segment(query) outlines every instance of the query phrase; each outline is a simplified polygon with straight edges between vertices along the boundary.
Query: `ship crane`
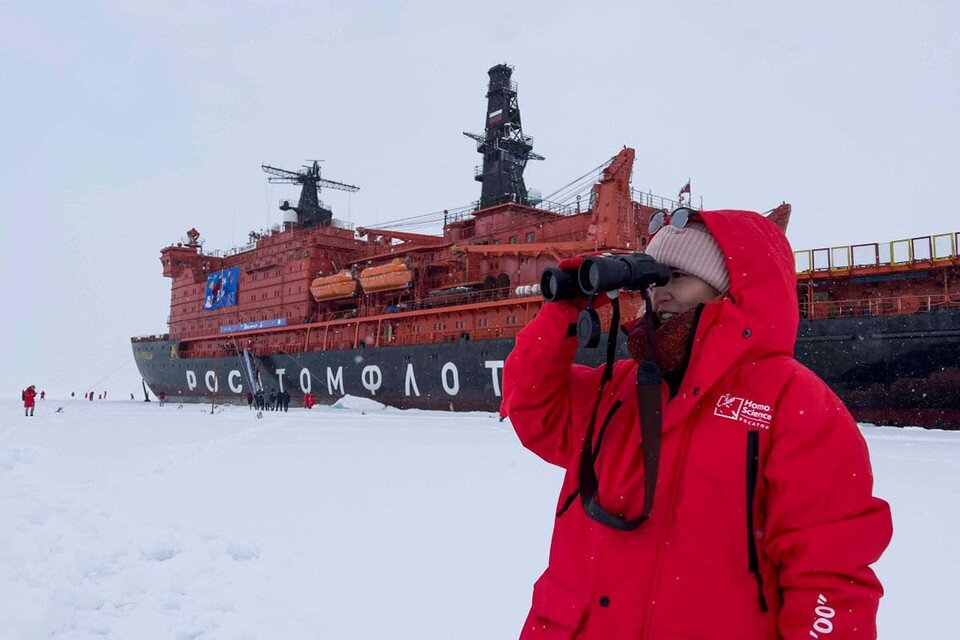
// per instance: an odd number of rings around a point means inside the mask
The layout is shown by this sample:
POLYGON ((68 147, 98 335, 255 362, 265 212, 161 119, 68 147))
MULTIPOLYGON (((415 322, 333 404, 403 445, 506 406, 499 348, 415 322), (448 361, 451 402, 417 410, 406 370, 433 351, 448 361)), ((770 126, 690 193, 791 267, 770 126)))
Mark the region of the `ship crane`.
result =
POLYGON ((301 192, 298 204, 294 206, 287 200, 281 201, 280 209, 284 211, 293 210, 298 214, 298 222, 302 227, 317 226, 330 226, 332 219, 332 211, 324 206, 319 198, 320 188, 326 188, 350 192, 355 192, 359 190, 357 186, 331 180, 321 177, 319 161, 313 159, 312 164, 304 165, 302 171, 291 171, 267 165, 261 165, 262 170, 269 175, 268 181, 272 183, 289 184, 301 184, 301 192))

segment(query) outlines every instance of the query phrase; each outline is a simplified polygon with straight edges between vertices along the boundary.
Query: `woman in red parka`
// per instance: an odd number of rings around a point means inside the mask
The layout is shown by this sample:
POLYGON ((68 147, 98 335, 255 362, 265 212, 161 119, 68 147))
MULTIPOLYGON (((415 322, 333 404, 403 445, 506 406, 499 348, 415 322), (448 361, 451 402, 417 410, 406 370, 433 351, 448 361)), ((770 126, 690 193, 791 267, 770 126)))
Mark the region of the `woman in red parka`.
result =
POLYGON ((22 395, 25 409, 25 416, 32 417, 34 413, 37 392, 36 392, 35 385, 30 385, 27 389, 24 390, 22 395))
POLYGON ((824 383, 792 357, 799 322, 793 254, 784 234, 769 220, 753 212, 721 211, 698 214, 683 228, 667 226, 653 238, 647 253, 672 268, 670 282, 652 290, 652 339, 641 321, 628 328, 631 359, 618 361, 598 397, 602 370, 571 364, 578 343, 571 329, 583 302, 546 302, 537 317, 520 332, 505 366, 502 414, 509 417, 523 444, 545 460, 567 469, 558 501, 548 568, 534 586, 532 607, 521 633, 521 639, 743 639, 876 638, 876 612, 883 589, 870 567, 888 545, 893 530, 888 504, 872 495, 872 472, 866 445, 850 413, 824 383), (649 447, 641 434, 637 365, 653 353, 660 370, 660 429, 648 435, 649 447), (651 504, 646 502, 645 467, 652 467, 651 504))

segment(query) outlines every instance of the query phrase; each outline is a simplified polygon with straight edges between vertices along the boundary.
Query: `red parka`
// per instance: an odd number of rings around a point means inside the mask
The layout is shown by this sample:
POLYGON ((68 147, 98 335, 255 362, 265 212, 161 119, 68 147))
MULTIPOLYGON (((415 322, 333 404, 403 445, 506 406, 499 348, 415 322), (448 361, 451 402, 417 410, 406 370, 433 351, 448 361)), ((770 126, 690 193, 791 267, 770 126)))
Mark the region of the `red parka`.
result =
MULTIPOLYGON (((524 639, 797 639, 876 638, 875 619, 882 588, 869 565, 878 559, 893 535, 889 505, 872 495, 872 473, 867 448, 854 420, 829 387, 792 357, 799 322, 793 255, 786 238, 774 224, 754 212, 704 212, 703 219, 726 256, 731 285, 728 297, 705 305, 698 323, 687 370, 673 399, 664 383, 661 458, 652 516, 635 531, 607 528, 586 516, 578 498, 556 518, 548 568, 534 586, 532 606, 520 637, 524 639)), ((601 370, 571 364, 577 345, 569 330, 579 311, 573 303, 546 303, 535 319, 520 332, 504 369, 502 415, 508 415, 523 444, 545 460, 567 469, 556 508, 558 512, 578 489, 578 459, 599 386, 601 370)), ((607 511, 635 519, 641 512, 644 495, 643 449, 639 425, 635 361, 618 361, 598 407, 596 432, 607 422, 596 464, 599 481, 598 501, 607 511)))
POLYGON ((23 400, 25 408, 31 408, 35 406, 35 400, 37 393, 33 387, 29 387, 23 391, 23 400))

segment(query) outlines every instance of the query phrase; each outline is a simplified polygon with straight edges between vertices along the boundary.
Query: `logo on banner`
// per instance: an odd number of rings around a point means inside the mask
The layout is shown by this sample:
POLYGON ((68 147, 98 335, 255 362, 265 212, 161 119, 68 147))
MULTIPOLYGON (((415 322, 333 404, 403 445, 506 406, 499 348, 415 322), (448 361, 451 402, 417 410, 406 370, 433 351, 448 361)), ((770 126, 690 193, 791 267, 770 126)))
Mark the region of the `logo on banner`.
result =
POLYGON ((752 427, 765 429, 769 429, 772 419, 772 411, 769 405, 756 402, 746 398, 724 394, 719 397, 714 410, 714 415, 723 418, 740 422, 752 427))

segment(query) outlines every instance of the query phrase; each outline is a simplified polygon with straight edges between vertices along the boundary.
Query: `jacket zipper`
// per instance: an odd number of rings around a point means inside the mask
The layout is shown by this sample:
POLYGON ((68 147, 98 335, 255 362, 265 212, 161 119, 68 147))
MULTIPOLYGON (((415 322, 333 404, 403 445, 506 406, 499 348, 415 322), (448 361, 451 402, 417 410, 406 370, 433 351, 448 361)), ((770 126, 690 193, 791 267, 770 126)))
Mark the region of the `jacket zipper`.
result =
POLYGON ((763 590, 763 579, 760 571, 759 560, 754 531, 754 505, 759 463, 759 431, 753 430, 747 432, 746 463, 746 523, 748 562, 748 569, 754 576, 757 582, 760 610, 766 614, 768 609, 763 590))

